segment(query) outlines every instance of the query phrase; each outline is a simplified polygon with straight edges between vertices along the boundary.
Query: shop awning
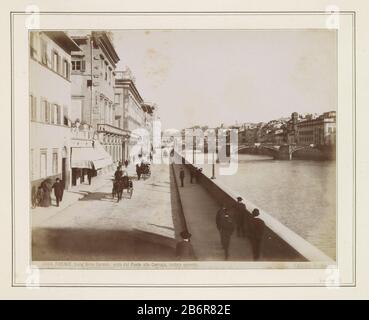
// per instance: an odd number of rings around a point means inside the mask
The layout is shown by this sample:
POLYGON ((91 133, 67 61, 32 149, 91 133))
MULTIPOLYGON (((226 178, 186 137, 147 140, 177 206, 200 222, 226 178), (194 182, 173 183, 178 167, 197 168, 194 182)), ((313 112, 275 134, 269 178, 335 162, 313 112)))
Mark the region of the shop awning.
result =
POLYGON ((105 150, 101 144, 95 140, 94 147, 80 148, 72 148, 72 155, 71 168, 79 168, 100 169, 112 164, 113 162, 111 157, 105 150))

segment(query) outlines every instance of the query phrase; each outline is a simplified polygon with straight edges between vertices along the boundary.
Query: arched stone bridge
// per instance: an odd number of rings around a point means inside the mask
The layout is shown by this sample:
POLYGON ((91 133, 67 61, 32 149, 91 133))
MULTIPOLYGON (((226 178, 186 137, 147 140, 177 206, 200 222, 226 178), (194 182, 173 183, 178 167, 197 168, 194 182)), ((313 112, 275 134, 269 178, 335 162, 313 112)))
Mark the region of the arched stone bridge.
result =
POLYGON ((292 158, 292 154, 297 151, 302 149, 311 148, 311 146, 309 145, 297 145, 287 144, 283 145, 261 144, 239 144, 237 149, 234 151, 240 152, 241 150, 250 149, 256 150, 261 149, 267 149, 275 159, 287 160, 291 160, 292 158))

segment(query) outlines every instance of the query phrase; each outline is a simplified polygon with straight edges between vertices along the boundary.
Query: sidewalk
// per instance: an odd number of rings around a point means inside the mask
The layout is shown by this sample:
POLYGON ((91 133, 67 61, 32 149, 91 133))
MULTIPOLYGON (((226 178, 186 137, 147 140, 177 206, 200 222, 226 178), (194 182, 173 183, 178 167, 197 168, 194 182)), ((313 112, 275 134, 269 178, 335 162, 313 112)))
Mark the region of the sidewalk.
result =
MULTIPOLYGON (((182 204, 183 212, 189 232, 192 234, 191 240, 197 259, 201 261, 208 260, 224 260, 224 252, 221 246, 219 233, 216 227, 215 217, 219 206, 207 191, 200 185, 196 183, 190 184, 190 174, 187 168, 183 166, 185 171, 184 188, 180 187, 179 171, 182 166, 178 164, 173 164, 176 179, 179 193, 182 204)), ((231 237, 229 256, 229 260, 240 261, 253 261, 252 252, 248 239, 236 237, 236 230, 231 237)))
POLYGON ((52 191, 51 196, 52 202, 50 207, 38 207, 29 210, 32 217, 32 226, 36 227, 42 222, 48 219, 74 204, 84 197, 85 195, 98 189, 104 185, 113 178, 113 170, 101 175, 92 178, 91 185, 86 182, 76 186, 72 186, 69 190, 64 190, 63 196, 63 200, 59 203, 59 207, 56 206, 56 202, 55 198, 54 191, 52 191))
POLYGON ((175 192, 174 178, 170 173, 170 165, 153 165, 151 177, 139 181, 133 176, 133 183, 134 191, 131 199, 125 190, 122 201, 118 202, 111 195, 112 182, 110 181, 113 173, 98 177, 91 186, 83 185, 75 188, 78 190, 67 192, 64 207, 37 208, 33 214, 32 252, 34 261, 57 260, 69 260, 79 261, 84 260, 97 261, 124 260, 171 261, 176 259, 175 254, 175 246, 178 239, 178 232, 183 229, 180 213, 181 208, 175 192))

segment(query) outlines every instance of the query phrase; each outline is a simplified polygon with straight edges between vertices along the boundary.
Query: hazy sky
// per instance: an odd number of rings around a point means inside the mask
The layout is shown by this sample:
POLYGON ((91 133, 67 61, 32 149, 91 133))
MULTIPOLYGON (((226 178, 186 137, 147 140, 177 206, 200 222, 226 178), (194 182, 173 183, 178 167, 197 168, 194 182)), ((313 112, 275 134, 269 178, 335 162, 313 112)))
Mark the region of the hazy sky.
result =
POLYGON ((117 68, 121 70, 127 65, 131 70, 136 78, 136 85, 145 100, 157 103, 160 109, 160 116, 164 128, 183 128, 197 124, 215 126, 225 124, 266 121, 290 115, 294 111, 301 113, 319 113, 336 109, 336 35, 332 30, 206 30, 138 31, 114 31, 114 43, 121 60, 117 68))

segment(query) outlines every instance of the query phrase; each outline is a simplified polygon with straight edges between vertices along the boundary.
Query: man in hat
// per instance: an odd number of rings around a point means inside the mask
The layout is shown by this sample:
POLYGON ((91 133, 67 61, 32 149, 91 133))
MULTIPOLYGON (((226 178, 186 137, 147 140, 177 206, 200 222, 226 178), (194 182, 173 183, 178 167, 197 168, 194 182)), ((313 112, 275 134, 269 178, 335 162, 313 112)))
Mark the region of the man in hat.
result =
POLYGON ((233 222, 228 212, 225 212, 224 217, 222 220, 221 225, 220 231, 221 235, 221 242, 224 250, 225 256, 225 260, 228 260, 229 254, 229 248, 231 235, 233 234, 234 228, 233 222))
POLYGON ((238 196, 237 198, 237 202, 235 206, 235 219, 237 236, 240 237, 245 237, 245 224, 247 217, 248 213, 245 204, 241 201, 243 201, 242 197, 238 196))
POLYGON ((139 164, 137 162, 136 165, 136 171, 138 179, 139 180, 140 180, 141 174, 142 172, 139 164))
POLYGON ((221 235, 221 230, 222 222, 226 213, 227 213, 227 209, 225 205, 226 204, 222 204, 219 210, 217 211, 216 216, 216 225, 219 232, 221 235))
POLYGON ((180 233, 182 240, 176 244, 176 255, 179 260, 193 260, 196 258, 195 257, 192 246, 190 242, 190 240, 191 234, 187 231, 185 230, 180 233))
POLYGON ((256 208, 252 211, 251 228, 250 240, 253 252, 253 256, 254 260, 258 260, 260 256, 260 252, 261 244, 263 237, 265 229, 265 222, 257 216, 260 214, 258 209, 256 208))
POLYGON ((59 207, 59 202, 61 202, 62 201, 63 193, 64 190, 63 185, 58 177, 56 180, 52 187, 54 189, 54 193, 56 198, 56 206, 59 207))

